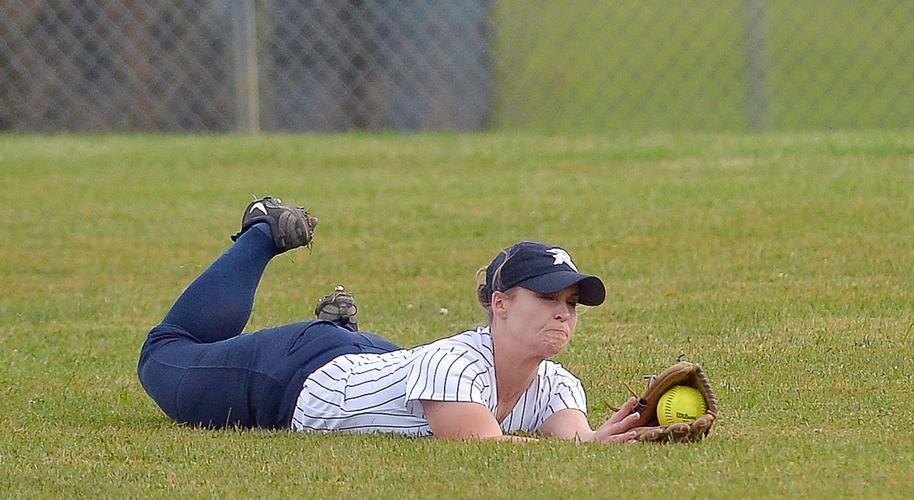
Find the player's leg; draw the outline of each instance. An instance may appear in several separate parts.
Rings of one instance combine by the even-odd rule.
[[[145,389],[168,415],[178,421],[208,425],[254,425],[250,404],[246,405],[252,383],[252,369],[257,349],[255,338],[240,335],[249,318],[257,286],[270,259],[278,253],[309,243],[316,222],[300,209],[281,206],[269,197],[252,203],[245,212],[240,233],[233,238],[237,241],[184,291],[161,324],[152,329],[142,349],[138,366],[138,375]],[[281,343],[284,338],[295,338],[301,331],[300,327],[291,326],[270,337]],[[195,388],[206,388],[202,394]]]
[[[249,319],[257,286],[270,259],[277,254],[310,243],[316,220],[299,208],[283,206],[272,198],[266,198],[249,204],[242,219],[242,230],[232,238],[237,241],[185,290],[163,320],[162,325],[175,326],[188,333],[196,341],[206,343],[214,342],[239,335]]]
[[[241,235],[230,249],[221,256],[184,291],[161,323],[151,330],[141,350],[138,366],[138,376],[144,388],[168,416],[179,422],[210,426],[242,425],[249,428],[255,422],[245,404],[248,387],[250,358],[254,343],[251,335],[240,335],[249,318],[256,289],[265,268],[276,251],[271,238],[256,228]],[[202,395],[200,389],[205,387],[207,393]]]
[[[276,252],[273,242],[269,236],[256,227],[241,235],[233,245],[192,282],[176,301],[163,320],[161,325],[180,328],[194,340],[201,343],[211,343],[239,335],[249,320],[257,287],[267,265]]]
[[[382,353],[398,350],[398,346],[376,335],[363,332],[352,332],[329,321],[318,320],[280,326],[210,344],[176,341],[181,336],[164,330],[160,333],[166,340],[158,344],[138,370],[144,387],[167,415],[179,422],[210,427],[238,426],[242,427],[281,428],[290,426],[291,413],[305,379],[315,370],[336,357],[347,354]]]
[[[370,353],[382,353],[402,349],[400,346],[377,334],[369,332],[353,332],[358,337],[357,344],[361,347],[363,352]]]

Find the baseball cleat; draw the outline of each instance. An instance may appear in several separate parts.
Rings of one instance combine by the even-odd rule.
[[[358,307],[353,297],[347,292],[342,285],[338,285],[331,294],[322,298],[319,302],[315,310],[315,314],[318,319],[328,320],[353,331],[358,331],[357,320],[358,322]]]
[[[295,248],[308,245],[312,242],[313,233],[318,223],[318,219],[312,216],[302,207],[291,207],[283,205],[281,199],[269,197],[264,197],[249,204],[243,213],[241,230],[231,237],[233,241],[255,224],[262,222],[268,223],[270,227],[274,244],[279,254]]]

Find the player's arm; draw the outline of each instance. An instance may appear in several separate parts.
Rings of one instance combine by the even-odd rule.
[[[441,439],[491,439],[517,442],[534,441],[536,439],[516,436],[504,435],[494,417],[486,407],[478,403],[462,402],[447,402],[424,400],[420,400],[430,427],[435,437]]]
[[[544,435],[582,442],[594,442],[609,443],[630,441],[636,436],[630,432],[638,418],[638,413],[630,414],[631,410],[637,401],[635,398],[631,398],[603,424],[595,430],[591,429],[584,413],[576,409],[563,409],[550,416],[540,427],[539,432]]]

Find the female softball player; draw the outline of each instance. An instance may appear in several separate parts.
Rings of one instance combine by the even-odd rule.
[[[234,244],[185,290],[163,320],[151,330],[141,350],[137,373],[144,388],[168,416],[179,422],[210,427],[290,428],[298,431],[380,433],[457,438],[528,440],[508,434],[519,431],[588,442],[620,442],[632,440],[637,413],[629,414],[636,400],[632,398],[606,422],[593,431],[586,420],[586,399],[580,380],[550,358],[563,351],[576,329],[576,304],[595,306],[605,301],[605,288],[600,278],[579,273],[566,250],[538,242],[520,242],[499,253],[485,270],[485,278],[478,291],[478,299],[488,312],[488,325],[407,350],[375,334],[355,331],[352,325],[320,319],[289,324],[242,335],[252,309],[255,292],[267,264],[274,255],[309,244],[318,221],[301,208],[286,206],[269,196],[251,203],[246,209]]]

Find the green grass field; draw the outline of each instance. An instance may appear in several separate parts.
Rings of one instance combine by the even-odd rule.
[[[362,495],[373,497],[646,497],[865,496],[908,498],[914,493],[914,364],[914,132],[753,135],[544,136],[528,135],[89,137],[0,136],[0,359],[0,496],[313,496]],[[136,357],[146,334],[189,282],[226,248],[251,195],[273,194],[308,206],[322,219],[313,252],[299,251],[276,258],[262,280],[250,330],[309,317],[316,299],[342,282],[361,300],[361,324],[407,346],[446,336],[484,320],[473,298],[474,272],[498,250],[523,237],[560,243],[571,251],[582,270],[602,275],[610,291],[605,306],[583,311],[576,338],[559,360],[584,380],[593,424],[602,421],[627,396],[622,382],[639,385],[641,374],[660,371],[682,353],[705,367],[720,394],[722,419],[707,441],[693,445],[580,446],[551,440],[527,445],[253,431],[206,431],[173,424],[144,393],[135,376]]]

